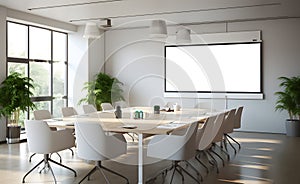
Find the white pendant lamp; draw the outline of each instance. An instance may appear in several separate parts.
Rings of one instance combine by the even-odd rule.
[[[167,36],[167,31],[166,22],[163,20],[152,20],[150,30],[150,37],[153,38],[166,38]]]
[[[188,29],[185,29],[187,28],[181,26],[181,27],[178,28],[176,34],[176,42],[179,43],[189,43],[191,42],[191,38],[190,34],[192,32]]]
[[[96,23],[94,22],[87,22],[85,26],[84,35],[83,33],[83,38],[87,38],[87,39],[91,38],[92,39],[96,39],[100,37],[101,36],[100,31]]]

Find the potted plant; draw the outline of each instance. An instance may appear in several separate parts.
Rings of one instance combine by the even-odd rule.
[[[97,110],[101,110],[101,103],[107,102],[108,103],[112,103],[117,101],[124,100],[124,97],[122,96],[123,90],[121,87],[123,83],[119,81],[119,80],[104,73],[99,72],[101,73],[97,74],[95,80],[88,82],[86,82],[84,87],[83,90],[87,90],[87,94],[85,98],[81,99],[78,104],[85,102],[89,104],[93,104],[96,106]]]
[[[283,88],[283,90],[275,93],[276,96],[277,94],[278,100],[277,98],[275,109],[280,111],[285,110],[287,111],[289,115],[289,119],[286,120],[286,131],[288,136],[300,136],[300,76],[296,76],[298,77],[290,77],[292,78],[284,77],[280,77],[281,83],[278,85]]]
[[[8,121],[7,137],[8,143],[18,142],[20,137],[20,127],[18,123],[19,119],[20,111],[24,112],[29,109],[34,109],[35,105],[32,102],[30,98],[32,95],[31,89],[34,88],[32,84],[32,79],[28,77],[23,77],[18,73],[12,73],[1,83],[0,88],[0,117],[7,117]]]

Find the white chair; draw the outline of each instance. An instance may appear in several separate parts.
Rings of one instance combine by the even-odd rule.
[[[78,115],[78,114],[74,107],[64,107],[61,109],[63,117],[73,116],[74,115]]]
[[[52,118],[51,114],[49,110],[36,110],[32,113],[34,114],[34,119],[37,120],[51,119]]]
[[[37,120],[51,119],[52,118],[51,114],[49,110],[36,110],[32,113],[34,114],[34,119]],[[29,158],[29,162],[31,162],[33,156],[37,154],[35,153],[33,153]],[[58,156],[60,160],[60,164],[62,161],[61,156],[57,153]],[[52,127],[50,128],[52,131],[56,131],[57,129]],[[72,150],[72,154],[73,156],[73,152]]]
[[[36,120],[40,120],[51,119],[52,117],[52,116],[49,110],[36,110],[32,113],[34,114],[34,119]],[[62,161],[62,159],[59,153],[56,153],[58,156],[60,160],[60,164]],[[31,162],[32,157],[37,153],[35,153],[31,155],[29,159],[29,162]],[[50,129],[53,131],[57,131],[57,128],[51,127]],[[72,156],[74,156],[74,152],[70,147],[69,149],[71,152]]]
[[[102,111],[107,111],[114,110],[114,108],[111,103],[101,103],[101,106],[100,104]]]
[[[83,110],[85,114],[97,112],[97,110],[93,105],[89,104],[85,105],[83,105]]]
[[[213,160],[217,168],[217,173],[219,173],[218,165],[216,160],[214,158],[210,153],[210,152],[214,138],[215,138],[224,120],[225,114],[226,113],[221,113],[216,116],[213,116],[209,118],[208,119],[205,123],[206,123],[206,125],[205,129],[201,130],[202,129],[198,130],[197,135],[197,143],[196,150],[207,153]]]
[[[127,150],[127,145],[125,139],[122,134],[106,135],[99,123],[91,122],[75,122],[75,129],[77,145],[77,153],[80,158],[87,160],[91,160],[95,161],[96,165],[79,183],[81,183],[84,179],[88,177],[92,174],[97,170],[103,169],[114,174],[123,178],[129,183],[128,179],[120,174],[105,167],[100,163],[104,160],[112,159],[117,157],[123,154],[126,154]],[[107,183],[108,183],[106,176],[104,176]],[[105,173],[101,172],[103,175]]]
[[[22,182],[25,183],[25,178],[35,169],[44,162],[45,166],[40,172],[46,167],[49,168],[53,176],[55,182],[56,184],[56,179],[54,175],[53,171],[50,165],[50,161],[51,162],[58,165],[70,170],[74,173],[75,177],[77,176],[76,171],[51,159],[49,156],[50,154],[70,148],[75,146],[75,139],[70,129],[55,131],[51,131],[47,123],[43,121],[37,120],[25,120],[25,128],[27,133],[27,137],[28,147],[30,152],[34,152],[38,154],[44,154],[44,159],[42,160],[29,171],[24,175]]]
[[[218,146],[219,145],[215,143],[220,143],[221,146],[219,147],[222,153],[226,154],[228,161],[230,160],[230,156],[229,153],[225,152],[227,151],[227,147],[225,142],[224,135],[227,129],[232,126],[233,128],[233,120],[235,112],[235,109],[231,109],[231,110],[225,112],[225,116],[222,123],[221,124],[217,133],[213,140],[213,143],[212,143],[214,147]],[[223,158],[218,153],[213,150],[211,150],[212,152],[213,153],[219,157],[222,161],[224,167],[225,165],[225,163]],[[223,150],[223,143],[224,143],[226,151]]]
[[[182,176],[182,180],[184,180],[183,176],[181,172],[182,171],[184,172],[194,180],[198,183],[200,183],[197,178],[192,175],[181,166],[180,167],[179,162],[188,160],[195,156],[196,150],[190,148],[194,148],[196,144],[196,134],[198,127],[198,122],[194,122],[188,127],[184,135],[181,136],[177,135],[156,135],[150,140],[148,145],[147,156],[161,159],[172,160],[172,164],[171,168],[166,170],[170,170],[174,169],[171,179],[171,184],[176,170]]]
[[[241,126],[241,120],[243,109],[245,107],[241,106],[237,108],[234,118],[234,129],[239,129]],[[225,136],[229,138],[233,141],[237,144],[238,144],[239,149],[241,149],[241,147],[240,143],[233,138],[228,134]]]
[[[223,140],[226,151],[227,149],[227,141],[233,149],[236,155],[237,151],[235,148],[228,139],[228,134],[233,132],[234,128],[234,121],[235,117],[236,109],[231,109],[227,115],[226,116],[224,121],[225,121],[224,125]]]

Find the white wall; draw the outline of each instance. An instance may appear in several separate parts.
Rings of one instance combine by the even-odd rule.
[[[69,79],[68,88],[69,89],[68,93],[69,97],[68,106],[74,106],[79,113],[83,113],[82,105],[77,104],[79,101],[87,95],[87,91],[83,91],[84,83],[93,80],[95,75],[105,68],[103,67],[104,63],[104,35],[103,33],[99,39],[83,39],[84,26],[80,26],[77,32],[69,34],[69,66],[68,75]]]
[[[69,34],[69,50],[68,77],[68,106],[72,106],[76,108],[79,113],[80,113],[82,109],[78,106],[78,102],[81,98],[85,97],[86,93],[82,91],[83,86],[84,82],[88,81],[89,76],[88,73],[89,64],[88,47],[88,40],[86,40],[82,38],[83,32],[83,27],[79,27],[77,32]]]
[[[6,9],[1,7],[0,8],[0,83],[5,79],[6,75]],[[0,121],[0,142],[5,141],[6,137],[6,123],[5,118],[1,118]]]
[[[284,125],[284,121],[287,116],[286,112],[280,113],[274,111],[274,105],[277,98],[273,95],[275,91],[279,90],[277,77],[282,76],[290,76],[299,75],[300,41],[299,33],[300,31],[300,19],[282,19],[274,20],[252,21],[228,23],[227,28],[228,31],[246,31],[261,30],[263,43],[263,90],[265,97],[263,100],[228,100],[228,108],[235,107],[241,105],[245,106],[241,131],[251,131],[281,133],[285,132]],[[164,43],[148,39],[148,29],[144,28],[139,29],[115,30],[107,32],[107,40],[105,44],[106,50],[106,72],[116,77],[125,84],[125,96],[130,105],[143,105],[164,104],[168,101],[176,101],[180,103],[185,107],[192,107],[199,102],[207,100],[191,99],[169,99],[163,97],[164,85],[163,81],[164,71]],[[225,32],[226,28],[226,23],[219,23],[215,24],[205,24],[189,26],[193,33],[204,33]],[[212,100],[214,108],[224,108],[226,104],[223,100]],[[169,34],[175,34],[174,26],[168,29]]]

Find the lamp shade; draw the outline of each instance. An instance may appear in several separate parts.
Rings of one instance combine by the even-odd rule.
[[[163,20],[152,20],[150,30],[150,37],[153,38],[166,38],[167,36],[167,31],[166,22]]]
[[[84,31],[83,38],[87,38],[87,39],[91,38],[95,39],[100,37],[101,35],[98,27],[96,23],[92,22],[87,22],[89,23],[86,23]]]
[[[189,43],[191,42],[191,38],[190,34],[191,32],[190,30],[183,27],[179,27],[177,30],[176,35],[176,42],[179,43]]]

